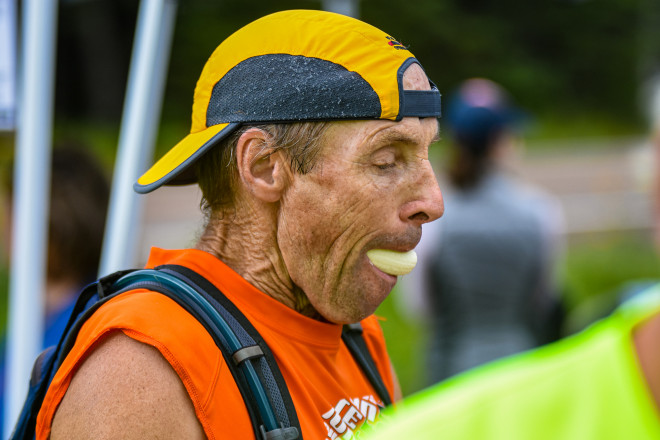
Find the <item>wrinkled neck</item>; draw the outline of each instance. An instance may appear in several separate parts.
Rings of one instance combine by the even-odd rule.
[[[261,291],[302,314],[317,319],[322,318],[310,304],[306,294],[291,280],[277,242],[276,213],[260,213],[245,209],[237,209],[230,211],[212,213],[202,234],[195,247],[216,257]]]

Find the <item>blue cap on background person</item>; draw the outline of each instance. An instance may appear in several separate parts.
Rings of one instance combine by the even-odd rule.
[[[507,93],[501,86],[490,80],[482,78],[475,78],[464,81],[449,98],[446,119],[448,126],[458,145],[476,154],[485,153],[496,140],[503,130],[516,130],[520,129],[526,117],[524,112],[513,105]]]

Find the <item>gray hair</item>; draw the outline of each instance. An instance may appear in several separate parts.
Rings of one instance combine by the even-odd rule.
[[[216,213],[222,213],[228,208],[234,207],[235,197],[238,181],[238,172],[235,152],[238,140],[247,130],[256,128],[266,133],[268,140],[265,149],[270,149],[272,153],[282,150],[287,154],[292,171],[296,173],[305,174],[311,171],[318,161],[318,155],[321,145],[320,141],[329,123],[325,122],[296,122],[298,123],[249,125],[241,127],[206,153],[202,159],[197,162],[195,169],[202,194],[201,208],[209,220]]]

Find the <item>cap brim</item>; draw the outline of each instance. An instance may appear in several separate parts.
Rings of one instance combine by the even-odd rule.
[[[148,193],[163,185],[183,185],[196,182],[196,177],[190,167],[198,159],[221,140],[234,131],[241,124],[237,123],[224,123],[211,126],[199,132],[189,134],[169,151],[138,179],[134,186],[135,192],[143,194]]]

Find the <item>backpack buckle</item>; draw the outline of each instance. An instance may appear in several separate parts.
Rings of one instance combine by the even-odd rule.
[[[297,427],[283,427],[269,431],[265,431],[265,427],[261,424],[260,429],[263,440],[295,440],[299,438],[299,433]]]

